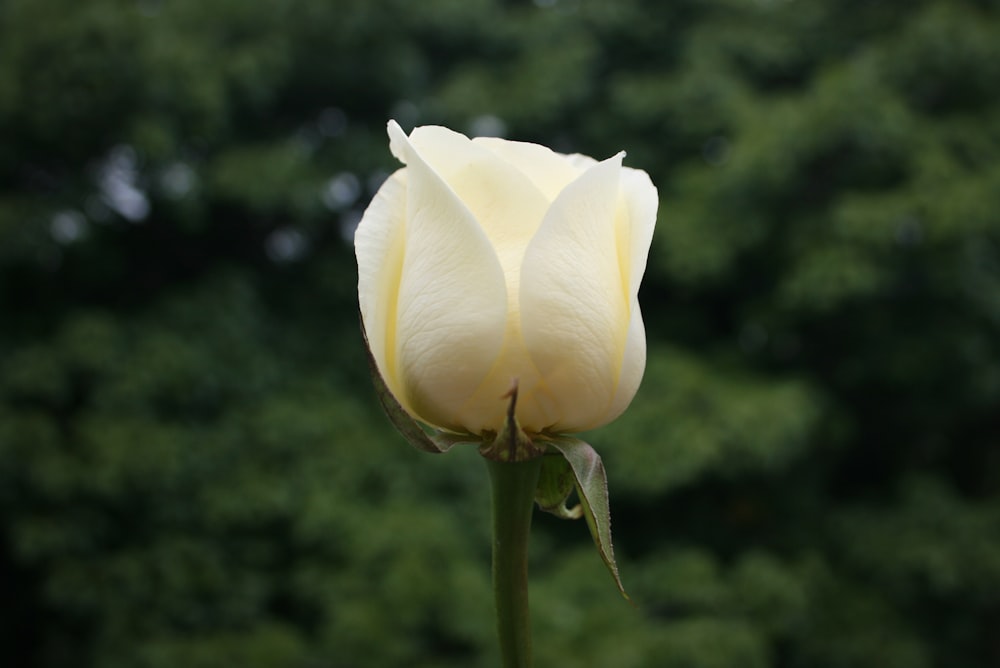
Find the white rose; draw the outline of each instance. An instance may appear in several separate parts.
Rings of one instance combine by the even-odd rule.
[[[388,122],[391,151],[404,165],[383,184],[364,214],[356,233],[360,307],[372,354],[389,390],[414,418],[441,429],[477,434],[502,428],[508,402],[503,397],[516,379],[518,386],[517,419],[525,433],[584,431],[610,422],[628,406],[638,387],[645,365],[645,336],[637,295],[652,237],[658,202],[657,191],[644,171],[622,167],[623,152],[601,162],[581,155],[562,155],[540,145],[489,138],[471,139],[440,126],[418,127],[407,137],[397,123]]]

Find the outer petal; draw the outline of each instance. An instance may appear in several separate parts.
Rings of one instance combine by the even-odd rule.
[[[615,222],[618,260],[620,265],[624,297],[629,305],[630,321],[626,343],[620,365],[619,381],[607,413],[586,428],[592,428],[605,424],[619,416],[627,407],[637,390],[644,371],[646,355],[645,333],[638,301],[639,286],[646,267],[648,252],[652,238],[658,205],[658,194],[647,174],[643,171],[623,167],[621,177],[621,196]]]
[[[555,431],[578,431],[592,426],[595,418],[606,413],[618,386],[621,361],[625,352],[630,315],[618,259],[615,221],[619,198],[619,184],[623,154],[618,155],[593,166],[565,189],[554,203],[525,255],[520,296],[522,332],[527,349],[542,377],[538,392],[557,405],[555,420],[548,427]]]
[[[395,352],[404,405],[429,424],[455,430],[466,430],[461,408],[487,375],[502,348],[507,316],[507,295],[499,259],[473,215],[409,141],[398,125],[390,122],[389,129],[393,150],[407,162],[406,249],[399,284]]]
[[[406,183],[405,170],[399,170],[384,182],[363,215],[355,234],[355,246],[359,278],[358,285],[360,309],[370,347],[380,372],[388,387],[404,406],[397,370],[388,360],[394,358],[397,297],[403,262],[406,203]]]

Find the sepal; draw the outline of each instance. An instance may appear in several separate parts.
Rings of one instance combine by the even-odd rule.
[[[565,457],[560,452],[549,452],[543,458],[535,500],[541,510],[548,512],[562,519],[579,519],[583,513],[582,505],[578,504],[571,508],[567,507],[566,503],[576,487],[576,482],[573,471]]]
[[[532,460],[542,455],[546,449],[544,443],[538,444],[522,430],[516,417],[516,407],[518,395],[518,384],[515,378],[509,391],[501,398],[508,399],[508,408],[503,427],[495,434],[491,432],[485,432],[480,450],[482,456],[493,461],[514,463]]]
[[[627,600],[631,601],[623,586],[615,559],[611,537],[609,500],[606,473],[603,463],[596,451],[587,443],[579,439],[562,436],[548,436],[545,442],[560,453],[572,471],[581,508],[598,551],[623,597]]]

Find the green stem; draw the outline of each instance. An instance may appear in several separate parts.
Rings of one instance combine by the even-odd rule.
[[[493,582],[503,668],[530,668],[532,663],[528,592],[528,571],[527,567],[528,543],[535,495],[542,459],[538,457],[527,461],[511,463],[487,460],[492,490],[493,538]]]

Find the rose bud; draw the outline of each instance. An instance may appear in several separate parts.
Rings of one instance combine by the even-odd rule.
[[[585,156],[560,154],[540,145],[489,138],[470,138],[442,127],[418,127],[408,137],[395,121],[388,126],[392,154],[405,165],[384,182],[365,212],[356,232],[360,308],[372,355],[388,389],[412,417],[438,429],[473,434],[499,430],[505,421],[508,392],[515,381],[518,388],[516,419],[525,433],[566,433],[592,429],[611,421],[625,410],[639,386],[645,364],[645,335],[637,295],[652,237],[658,202],[657,191],[644,171],[622,167],[624,152],[600,162]]]

